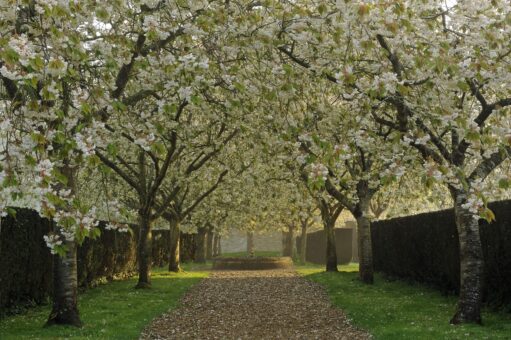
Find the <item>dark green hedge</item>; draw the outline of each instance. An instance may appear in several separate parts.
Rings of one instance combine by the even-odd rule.
[[[392,276],[430,284],[440,289],[446,293],[457,293],[459,289],[459,250],[458,235],[454,218],[454,213],[451,209],[441,211],[373,222],[372,230],[373,253],[375,270]],[[511,200],[491,203],[489,206],[496,215],[496,221],[490,224],[482,220],[480,221],[482,246],[485,260],[485,301],[489,304],[495,306],[511,305]]]
[[[19,303],[31,303],[38,304],[46,301],[52,284],[51,270],[52,266],[52,257],[43,239],[43,235],[47,234],[50,229],[50,221],[40,218],[36,212],[25,209],[18,209],[16,219],[9,217],[1,218],[0,243],[0,317],[4,309]]]
[[[50,229],[50,221],[42,218],[34,211],[27,209],[18,209],[15,217],[6,217],[1,219],[0,240],[0,317],[8,311],[15,312],[19,308],[48,302],[52,286],[52,256],[43,239]],[[138,235],[138,226],[131,226],[133,233],[122,233],[104,229],[104,223],[100,223],[101,236],[94,240],[88,239],[78,248],[77,260],[78,268],[78,283],[81,288],[85,288],[102,281],[122,277],[127,277],[135,273],[137,268],[136,257],[136,246]],[[153,265],[158,266],[166,265],[168,261],[168,230],[154,230],[153,235]],[[188,257],[190,245],[193,241],[193,236],[184,234],[181,238],[186,246],[182,247],[184,257]]]
[[[311,263],[322,264],[326,264],[326,239],[324,230],[320,230],[315,232],[307,234],[306,257],[306,261]],[[337,258],[338,264],[345,264],[349,263],[352,257],[352,228],[336,228],[335,230]],[[295,239],[298,252],[300,248],[300,235]]]

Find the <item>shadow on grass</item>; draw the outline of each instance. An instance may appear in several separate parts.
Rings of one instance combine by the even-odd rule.
[[[137,339],[141,331],[152,319],[166,311],[176,307],[181,296],[192,286],[208,275],[207,271],[197,271],[195,267],[185,266],[185,271],[181,273],[170,273],[158,268],[152,274],[152,289],[135,290],[136,278],[108,283],[89,290],[79,295],[79,305],[80,313],[84,326],[79,329],[72,327],[58,326],[43,328],[50,311],[50,306],[41,306],[28,310],[26,314],[6,318],[0,321],[0,339],[33,339],[37,338],[52,339],[63,339],[67,338],[80,339]]]
[[[485,310],[483,314],[483,326],[471,325],[453,326],[449,324],[450,318],[454,312],[457,298],[453,296],[446,297],[441,295],[438,291],[419,285],[411,285],[403,282],[386,280],[379,275],[375,275],[375,285],[365,285],[359,281],[357,271],[352,271],[354,264],[345,268],[341,267],[339,273],[326,273],[317,265],[315,270],[312,266],[298,267],[298,272],[306,278],[319,283],[325,287],[334,305],[344,310],[353,324],[368,331],[378,339],[460,339],[464,338],[479,339],[511,339],[511,314],[498,313]]]

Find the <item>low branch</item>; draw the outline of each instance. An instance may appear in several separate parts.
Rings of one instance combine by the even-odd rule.
[[[469,177],[469,181],[479,180],[483,180],[496,168],[505,160],[511,156],[511,147],[507,146],[503,149],[505,150],[500,150],[494,153],[489,157],[484,159],[472,172]]]

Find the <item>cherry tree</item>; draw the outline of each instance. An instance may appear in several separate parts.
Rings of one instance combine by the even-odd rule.
[[[301,19],[289,19],[283,30],[293,39],[293,43],[281,45],[280,50],[299,64],[339,85],[350,99],[357,102],[373,116],[374,121],[400,133],[400,143],[415,148],[423,159],[422,171],[432,180],[442,182],[449,188],[454,204],[460,244],[461,284],[459,304],[451,323],[480,322],[481,288],[483,262],[478,223],[479,217],[493,220],[493,214],[486,206],[488,189],[484,179],[509,157],[509,117],[507,108],[510,104],[509,84],[509,27],[506,23],[509,3],[505,1],[495,1],[491,3],[461,1],[446,7],[443,1],[424,2],[400,1],[391,4],[377,1],[357,4],[340,2],[322,4]],[[492,27],[492,33],[488,34],[480,27]],[[314,44],[315,48],[308,48],[306,44]]]

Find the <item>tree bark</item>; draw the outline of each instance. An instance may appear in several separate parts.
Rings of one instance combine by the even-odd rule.
[[[307,229],[308,225],[307,221],[303,222],[302,223],[301,230],[300,245],[300,249],[299,254],[300,252],[300,261],[302,264],[306,262],[307,239]]]
[[[77,275],[77,245],[75,241],[67,241],[58,226],[56,232],[64,242],[67,250],[63,256],[53,255],[53,301],[52,310],[46,324],[47,326],[59,324],[81,327],[82,323],[79,316],[77,298],[77,288],[78,284]],[[64,165],[60,170],[63,175],[67,178],[67,184],[65,188],[69,189],[73,195],[76,190],[76,185],[75,178],[77,169],[73,167],[66,161]]]
[[[282,231],[282,255],[288,257],[292,257],[292,252],[293,250],[291,242],[292,236],[292,231],[289,231],[289,228],[288,231]]]
[[[151,278],[152,246],[152,237],[151,222],[149,214],[145,212],[139,212],[139,226],[140,224],[139,238],[137,250],[137,255],[138,267],[139,275],[138,282],[135,288],[150,288],[151,284]]]
[[[196,243],[195,256],[195,262],[200,263],[205,263],[206,261],[205,244],[206,232],[206,228],[201,226],[198,230]]]
[[[247,248],[247,254],[251,256],[254,254],[254,233],[251,231],[247,231],[247,245],[246,250]]]
[[[349,226],[351,227],[352,233],[352,255],[351,262],[358,263],[359,261],[359,256],[358,237],[358,229],[356,221],[354,222],[349,222]]]
[[[81,327],[82,323],[80,319],[77,304],[77,258],[76,260],[77,244],[73,241],[66,241],[65,244],[67,250],[64,256],[54,255],[53,258],[53,303],[52,310],[46,324],[48,326],[58,324]]]
[[[470,323],[481,324],[482,279],[484,267],[484,262],[480,236],[478,219],[474,219],[472,214],[467,208],[462,207],[467,201],[468,197],[467,193],[461,190],[450,190],[454,200],[454,209],[457,228],[459,236],[460,254],[460,293],[457,308],[455,314],[451,320],[451,324]]]
[[[369,218],[370,204],[372,196],[366,181],[360,181],[357,185],[357,195],[359,199],[354,211],[352,213],[356,219],[357,223],[358,244],[359,260],[359,277],[362,282],[367,284],[371,284],[374,282],[373,259],[372,253],[371,230],[371,223]]]
[[[331,272],[338,272],[337,265],[338,265],[337,258],[336,246],[335,233],[335,222],[327,221],[324,225],[326,240],[326,271]]]
[[[289,256],[293,258],[295,258],[296,254],[296,244],[295,240],[294,227],[293,225],[289,225],[288,227],[287,240],[286,238],[287,244],[286,248],[289,249]]]
[[[208,228],[206,236],[207,241],[206,244],[206,258],[207,260],[211,260],[213,256],[213,231],[211,227],[209,228]]]
[[[214,233],[213,242],[213,257],[217,257],[219,254],[219,235],[216,233]]]
[[[218,251],[217,256],[221,256],[222,254],[221,238],[221,235],[218,235]]]
[[[169,271],[174,272],[181,272],[180,261],[180,231],[179,222],[174,219],[170,221],[169,242]]]
[[[363,215],[357,218],[358,235],[359,267],[359,276],[363,283],[372,284],[374,281],[373,264],[371,235],[370,222],[367,215]]]

